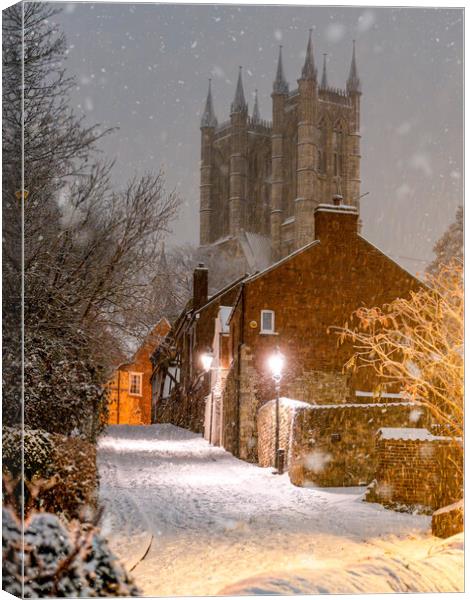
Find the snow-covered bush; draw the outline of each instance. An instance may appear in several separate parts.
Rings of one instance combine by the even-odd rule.
[[[83,511],[89,509],[93,511],[96,507],[98,480],[96,461],[96,446],[85,440],[75,437],[71,438],[55,434],[51,436],[54,442],[53,467],[56,480],[55,484],[40,494],[39,498],[41,507],[51,512],[63,514],[68,519],[79,517],[83,517]]]
[[[419,291],[411,293],[409,298],[398,298],[384,307],[361,307],[354,313],[353,323],[340,331],[340,341],[353,341],[355,352],[345,367],[354,370],[366,368],[371,369],[386,383],[401,387],[404,397],[425,407],[443,432],[452,437],[460,457],[454,466],[461,472],[463,448],[462,444],[464,420],[463,391],[464,367],[463,351],[464,315],[463,269],[461,261],[455,260],[440,268],[437,274],[428,276],[427,287],[423,286]]]
[[[42,430],[24,428],[24,435],[19,427],[11,427],[3,426],[2,431],[2,445],[3,463],[2,468],[4,501],[12,506],[20,514],[23,507],[26,513],[37,500],[35,491],[33,494],[33,488],[37,488],[36,482],[47,480],[53,475],[54,446],[50,435]],[[24,446],[24,477],[22,469],[22,450]]]
[[[15,479],[21,476],[22,462],[22,446],[24,443],[24,473],[26,480],[32,480],[34,476],[46,477],[52,473],[51,467],[53,450],[53,443],[51,437],[46,431],[39,429],[24,428],[24,438],[20,428],[3,426],[2,431],[2,446],[3,468],[8,470],[11,477]]]
[[[2,538],[3,572],[2,586],[4,590],[16,596],[22,596],[22,582],[24,586],[24,598],[45,597],[100,597],[139,596],[139,591],[130,577],[120,565],[109,549],[106,542],[92,526],[84,527],[77,523],[71,524],[69,531],[55,515],[47,513],[36,513],[26,523],[24,535],[24,580],[22,573],[22,545],[20,524],[8,510],[3,509],[3,534]]]
[[[88,508],[94,510],[96,506],[96,496],[98,484],[98,476],[96,462],[96,445],[80,438],[48,433],[44,431],[24,428],[24,480],[21,472],[22,437],[20,428],[3,427],[3,471],[9,483],[5,500],[17,509],[18,513],[21,511],[22,485],[24,481],[25,512],[35,508],[62,514],[69,519],[83,516],[83,511]]]
[[[25,396],[24,419],[26,424],[31,427],[44,429],[52,433],[70,435],[74,430],[93,442],[101,430],[106,419],[107,401],[103,384],[105,380],[104,374],[97,366],[91,358],[86,356],[87,346],[87,339],[79,333],[71,332],[63,328],[61,337],[27,332],[25,339]]]

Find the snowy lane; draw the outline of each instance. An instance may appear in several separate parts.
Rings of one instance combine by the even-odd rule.
[[[138,562],[150,545],[150,550],[133,572],[145,595],[212,595],[240,580],[266,571],[336,567],[365,558],[404,555],[418,547],[425,554],[431,543],[428,517],[399,514],[361,501],[363,488],[326,489],[300,488],[291,485],[287,476],[275,476],[270,471],[238,460],[220,448],[212,447],[198,435],[170,425],[109,427],[99,444],[100,493],[105,512],[103,528],[114,550],[129,568]]]

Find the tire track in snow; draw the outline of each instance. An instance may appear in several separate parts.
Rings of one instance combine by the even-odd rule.
[[[226,585],[261,571],[293,567],[318,568],[332,562],[340,569],[353,558],[383,554],[383,549],[372,540],[394,533],[397,545],[408,532],[417,531],[418,538],[429,524],[426,518],[392,514],[377,506],[359,502],[361,489],[330,490],[294,487],[286,476],[273,475],[270,470],[240,461],[220,448],[212,447],[198,435],[170,425],[134,427],[111,427],[100,441],[99,460],[102,482],[101,496],[111,514],[108,523],[113,542],[112,548],[121,558],[132,557],[139,560],[131,565],[138,584],[146,595],[158,596],[179,595],[214,595]]]

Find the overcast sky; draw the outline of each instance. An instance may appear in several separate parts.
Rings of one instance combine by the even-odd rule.
[[[200,137],[199,122],[207,90],[207,78],[212,76],[215,108],[219,122],[228,118],[239,65],[243,65],[245,94],[252,109],[254,91],[257,87],[262,118],[271,119],[271,92],[279,44],[283,44],[285,72],[291,88],[296,88],[304,56],[309,27],[313,27],[314,55],[320,70],[322,53],[327,52],[329,84],[344,88],[351,57],[352,39],[356,39],[357,59],[362,85],[362,193],[369,192],[362,200],[363,235],[411,271],[421,271],[432,256],[432,246],[454,218],[456,208],[463,200],[463,11],[459,9],[388,8],[341,8],[207,5],[97,4],[68,3],[58,18],[69,44],[67,69],[78,78],[72,99],[77,110],[85,112],[89,120],[108,126],[118,125],[120,129],[101,144],[106,153],[117,158],[114,174],[117,186],[134,174],[164,168],[169,187],[177,187],[185,202],[171,241],[198,243],[199,167]]]

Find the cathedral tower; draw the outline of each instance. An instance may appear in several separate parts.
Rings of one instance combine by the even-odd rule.
[[[319,83],[315,61],[312,35],[310,31],[297,89],[290,91],[284,72],[282,49],[280,46],[272,92],[272,122],[262,120],[256,92],[253,111],[250,117],[240,68],[229,120],[219,124],[215,116],[210,83],[201,125],[200,245],[215,248],[256,258],[267,253],[264,263],[278,260],[312,240],[314,235],[314,210],[320,203],[331,203],[333,197],[341,196],[343,203],[359,207],[360,187],[360,112],[361,88],[356,61],[355,42],[345,90],[333,88],[328,84],[326,53],[323,57],[322,77]]]

